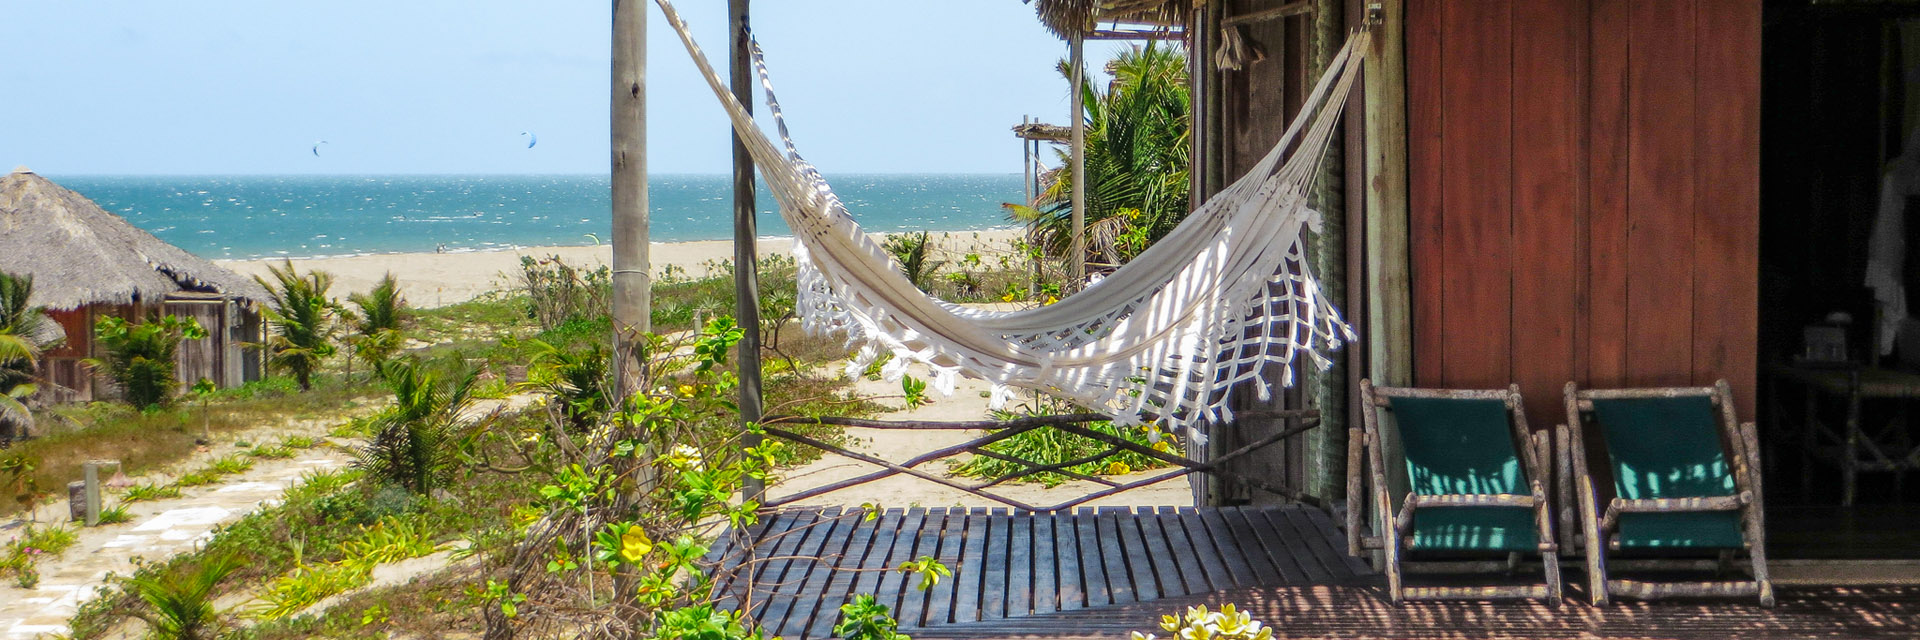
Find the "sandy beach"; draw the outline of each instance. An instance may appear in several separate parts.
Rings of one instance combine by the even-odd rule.
[[[326,271],[334,276],[333,295],[340,297],[369,290],[386,272],[392,271],[399,279],[410,304],[421,307],[437,307],[466,301],[484,293],[509,287],[523,256],[557,256],[572,265],[597,266],[611,263],[611,245],[587,246],[539,246],[497,251],[453,253],[403,253],[340,257],[291,259],[296,269]],[[657,276],[670,266],[694,276],[706,275],[710,263],[731,259],[734,250],[730,240],[651,243],[650,254],[651,271]],[[935,233],[940,251],[951,254],[1005,252],[1022,233],[1017,228]],[[269,277],[268,266],[282,263],[276,259],[216,260],[217,264],[242,274]],[[791,253],[792,239],[788,237],[762,238],[757,247],[760,256]]]

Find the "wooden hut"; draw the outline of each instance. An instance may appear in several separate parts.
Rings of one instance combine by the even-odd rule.
[[[1348,31],[1378,20],[1362,88],[1351,98],[1341,143],[1325,164],[1315,207],[1332,215],[1315,251],[1316,267],[1362,337],[1332,371],[1273,401],[1281,408],[1318,406],[1332,426],[1290,450],[1276,450],[1255,464],[1318,495],[1340,499],[1346,416],[1359,416],[1351,396],[1362,376],[1386,384],[1464,388],[1521,385],[1535,430],[1565,420],[1559,389],[1569,381],[1591,388],[1731,384],[1741,418],[1760,421],[1773,544],[1781,554],[1920,558],[1920,540],[1909,533],[1920,512],[1909,474],[1920,469],[1920,430],[1909,417],[1920,387],[1920,325],[1875,322],[1886,310],[1866,288],[1879,212],[1906,199],[1905,237],[1881,240],[1910,247],[1898,269],[1908,291],[1920,291],[1920,177],[1891,181],[1903,161],[1920,168],[1920,25],[1920,5],[1882,0],[1390,0],[1206,1],[1038,0],[1041,17],[1064,36],[1159,29],[1188,43],[1194,87],[1194,195],[1203,198],[1244,172],[1298,111],[1300,96]],[[1821,327],[1846,336],[1846,363],[1806,367],[1809,338]],[[1200,497],[1214,503],[1261,498],[1230,487],[1214,487]],[[1901,344],[1891,361],[1875,347]]]
[[[84,197],[22,167],[0,179],[0,271],[31,274],[34,278],[33,304],[45,307],[66,335],[65,343],[44,353],[42,369],[52,401],[83,401],[111,395],[113,391],[80,362],[92,356],[95,319],[106,316],[137,318],[155,312],[194,318],[208,331],[208,338],[183,342],[177,354],[178,379],[190,382],[205,377],[226,388],[262,377],[260,353],[243,345],[261,341],[262,326],[257,306],[268,294],[258,283],[166,243]]]

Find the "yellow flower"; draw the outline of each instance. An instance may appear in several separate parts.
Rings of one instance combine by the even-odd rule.
[[[1056,296],[1050,295],[1042,305],[1050,305],[1058,302],[1059,300]]]
[[[1171,451],[1171,446],[1167,440],[1160,440],[1162,441],[1156,442],[1151,446],[1154,450],[1165,453]]]
[[[1111,461],[1105,468],[1105,472],[1110,475],[1123,475],[1131,472],[1130,466],[1123,462],[1119,461]]]
[[[695,387],[691,385],[680,385],[678,391],[682,396],[692,397],[695,392]]]
[[[1009,293],[1002,296],[1001,298],[1003,302],[1012,302],[1016,300],[1016,296],[1013,293]]]
[[[636,526],[631,528],[621,536],[621,544],[620,555],[623,560],[631,564],[638,564],[653,547],[652,543],[641,528]]]

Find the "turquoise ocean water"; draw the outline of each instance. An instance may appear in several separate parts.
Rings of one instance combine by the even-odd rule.
[[[312,257],[378,253],[487,250],[523,246],[591,244],[610,240],[609,179],[605,176],[488,176],[48,176],[170,243],[207,258]],[[868,231],[959,231],[1010,226],[1001,204],[1022,199],[1021,175],[874,175],[829,176],[835,190]],[[666,175],[650,180],[651,239],[660,242],[728,239],[732,234],[729,175]],[[759,236],[789,234],[764,188],[759,195]]]

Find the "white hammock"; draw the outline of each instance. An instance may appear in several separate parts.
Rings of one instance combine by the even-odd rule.
[[[1178,227],[1118,271],[1056,304],[1009,313],[970,309],[929,297],[906,279],[883,248],[864,233],[816,170],[795,152],[756,42],[753,52],[771,112],[786,148],[784,157],[724,85],[668,0],[656,0],[729,116],[794,233],[799,292],[798,313],[807,332],[842,332],[860,352],[846,370],[855,376],[887,352],[894,358],[882,368],[887,379],[898,379],[912,362],[931,368],[934,389],[950,394],[959,374],[993,382],[992,406],[999,409],[1018,387],[1039,390],[1108,414],[1122,426],[1157,420],[1204,441],[1197,427],[1209,421],[1231,421],[1230,392],[1239,383],[1254,381],[1262,401],[1271,397],[1265,366],[1282,365],[1282,385],[1292,385],[1291,364],[1303,353],[1322,369],[1331,363],[1316,350],[1336,348],[1354,336],[1319,290],[1305,259],[1302,227],[1319,228],[1318,214],[1307,208],[1307,193],[1365,52],[1366,31],[1359,32],[1342,48],[1311,92],[1301,114],[1254,169],[1199,207]]]

